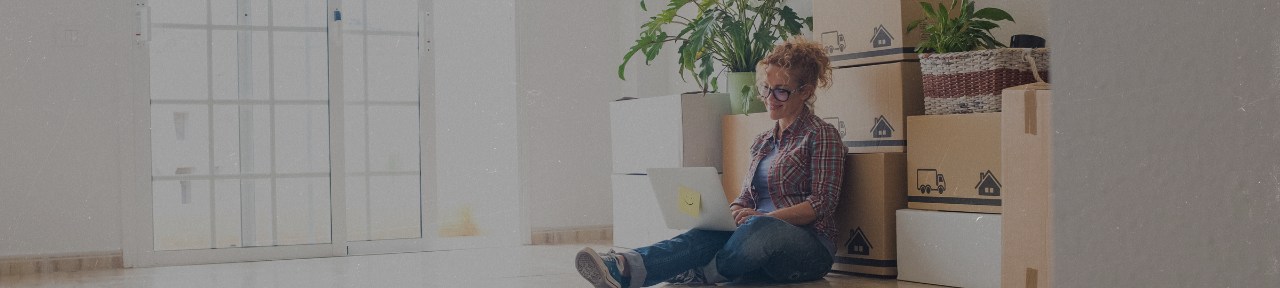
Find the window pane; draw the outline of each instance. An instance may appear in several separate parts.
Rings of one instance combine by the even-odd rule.
[[[421,221],[420,207],[421,199],[419,175],[398,175],[396,176],[376,176],[370,178],[370,200],[374,205],[370,214],[373,231],[372,235],[374,239],[391,239],[412,238],[421,237],[420,219]]]
[[[194,24],[205,24],[207,19],[206,10],[206,0],[152,0],[147,2],[151,9],[151,19],[153,23],[171,23]],[[154,39],[159,39],[159,37],[154,37]]]
[[[239,180],[239,189],[241,201],[241,223],[242,243],[246,246],[273,246],[273,199],[271,181],[267,179],[255,180],[251,179]]]
[[[268,0],[210,0],[212,5],[212,17],[214,25],[242,25],[267,26],[269,15],[267,14]],[[274,2],[280,2],[283,0],[278,0]],[[201,20],[205,16],[201,15]]]
[[[264,26],[268,25],[268,19],[270,16],[268,13],[268,0],[239,0],[241,5],[247,5],[239,9],[240,12],[246,12],[250,15],[246,17],[250,19],[247,25]]]
[[[219,180],[215,182],[215,211],[216,237],[217,244],[214,248],[222,248],[241,247],[241,215],[240,180]]]
[[[370,170],[383,173],[396,173],[390,176],[370,176],[369,191],[371,232],[373,239],[391,239],[420,237],[420,207],[421,197],[419,171],[418,106],[370,106],[368,116],[369,125],[368,134],[369,148],[367,152]]]
[[[323,0],[276,0],[273,2],[274,26],[315,27],[325,27],[327,19],[327,3]]]
[[[418,19],[417,11],[418,7],[416,0],[386,0],[374,2],[367,7],[368,11],[367,15],[369,26],[369,30],[376,31],[417,31]]]
[[[152,29],[154,41],[150,42],[150,75],[151,99],[208,99],[207,58],[207,36],[206,31],[200,30],[178,29]]]
[[[361,241],[370,239],[369,230],[369,216],[367,187],[367,176],[348,174],[346,192],[346,207],[347,235],[348,241]]]
[[[233,31],[213,31],[212,60],[212,87],[213,99],[223,100],[238,99],[238,84],[237,32]]]
[[[213,24],[218,25],[237,25],[237,4],[240,0],[209,0],[211,5],[212,17]]]
[[[270,60],[268,33],[264,31],[214,31],[213,57],[214,83],[214,98],[221,100],[243,99],[270,100]]]
[[[271,163],[273,150],[271,143],[273,141],[270,105],[241,105],[239,109],[240,117],[240,155],[251,154],[253,165],[244,163],[249,156],[241,156],[241,172],[248,173],[271,173],[273,168]],[[252,117],[244,115],[251,112]],[[253,135],[248,139],[246,135]],[[253,150],[246,150],[251,146]],[[288,149],[286,146],[281,148]]]
[[[363,30],[365,24],[364,7],[367,3],[363,0],[343,0],[341,6],[343,20],[342,20],[344,29],[349,30]]]
[[[369,108],[369,114],[370,128],[368,132],[369,138],[369,152],[370,170],[375,171],[419,171],[419,120],[418,113],[419,107],[413,106],[374,106]]]
[[[286,178],[277,180],[276,207],[278,240],[276,245],[286,245],[324,243],[330,243],[329,183],[328,178]]]
[[[419,97],[418,64],[418,48],[417,37],[403,36],[368,36],[369,99],[375,101],[418,101]]]
[[[214,123],[214,140],[213,144],[214,154],[214,167],[213,169],[215,174],[240,174],[239,137],[239,129],[238,106],[230,105],[215,105],[212,120]]]
[[[275,32],[275,47],[275,99],[282,100],[326,100],[328,95],[327,87],[328,83],[327,66],[327,39],[325,33],[303,32]]]
[[[182,174],[191,175],[208,175],[208,155],[209,151],[208,130],[208,105],[151,105],[151,112],[152,172],[152,176],[170,176]]]
[[[153,205],[154,249],[161,250],[204,249],[211,248],[209,180],[184,180],[180,181],[153,181]]]
[[[329,144],[328,107],[321,105],[276,105],[276,142],[277,150],[276,157],[277,173],[329,172]]]
[[[219,174],[249,174],[253,173],[266,174],[271,172],[271,137],[270,106],[264,105],[214,105],[214,126],[215,133],[214,140],[215,168]]]

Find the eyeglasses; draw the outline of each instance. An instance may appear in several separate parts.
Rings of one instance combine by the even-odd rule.
[[[801,86],[794,90],[789,90],[778,88],[771,88],[766,85],[761,88],[760,95],[770,95],[777,100],[782,102],[786,102],[793,91],[798,91],[804,88],[807,84]]]

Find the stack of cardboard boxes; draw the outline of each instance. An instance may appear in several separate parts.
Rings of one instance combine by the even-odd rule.
[[[822,44],[828,53],[833,68],[831,89],[818,92],[815,113],[841,130],[844,143],[848,148],[845,175],[836,215],[838,229],[834,270],[864,274],[889,276],[898,275],[899,269],[895,212],[906,207],[906,169],[908,154],[907,116],[924,114],[921,68],[914,47],[922,40],[919,30],[906,34],[907,23],[923,17],[918,1],[885,0],[865,1],[815,0],[814,5],[814,40]]]
[[[1002,91],[1003,113],[917,116],[908,117],[908,190],[908,209],[898,210],[899,279],[958,287],[1050,287],[1051,223],[1049,204],[1051,193],[1051,99],[1047,83],[1011,87]]]
[[[1048,287],[1048,121],[1047,98],[1024,97],[1025,92],[1042,88],[1013,87],[1006,91],[1003,113],[924,116],[921,70],[914,48],[922,39],[919,30],[906,34],[905,24],[924,17],[918,0],[814,0],[814,40],[824,45],[834,69],[831,89],[818,91],[814,113],[840,130],[848,152],[837,217],[838,226],[836,263],[832,270],[872,275],[895,276],[902,280],[961,287],[1001,287],[1002,277],[1006,287]],[[767,113],[723,116],[724,171],[723,182],[727,199],[735,199],[747,180],[750,142],[759,134],[774,127]],[[1014,190],[1036,192],[1006,196]],[[1016,217],[1002,223],[1002,213]],[[1029,95],[1047,94],[1047,89]]]
[[[914,116],[908,117],[908,152],[908,209],[898,210],[898,242],[900,250],[900,273],[898,278],[902,280],[960,287],[1000,287],[1000,249],[1003,176],[1001,168],[1001,113]]]

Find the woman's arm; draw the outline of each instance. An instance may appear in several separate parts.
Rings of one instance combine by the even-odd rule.
[[[845,172],[845,158],[847,150],[840,138],[838,130],[828,124],[818,130],[810,164],[811,178],[811,193],[806,202],[816,217],[827,217],[835,211],[839,198],[840,190]]]
[[[766,215],[774,217],[796,226],[808,225],[817,219],[817,215],[813,207],[809,201],[805,201],[805,202],[785,208],[777,210]]]

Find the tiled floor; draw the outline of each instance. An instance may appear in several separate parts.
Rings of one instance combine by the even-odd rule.
[[[0,287],[592,287],[579,277],[573,265],[573,256],[582,245],[543,245],[500,248],[309,259],[221,264],[55,273],[0,277]],[[787,285],[773,285],[780,287],[818,287],[927,288],[936,286],[888,279],[861,277],[845,274],[833,273],[821,281]],[[728,283],[721,286],[772,286],[766,283]],[[602,252],[612,248],[607,245],[587,245]],[[688,287],[680,285],[658,285],[663,286]]]

